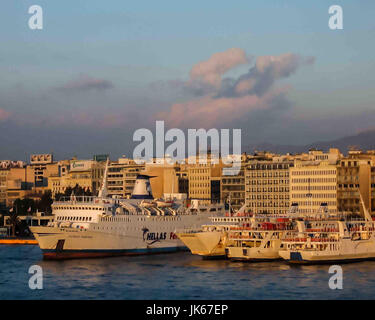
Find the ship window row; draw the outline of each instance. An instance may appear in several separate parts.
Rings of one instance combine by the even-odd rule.
[[[103,222],[121,222],[126,221],[124,222],[129,222],[133,221],[129,218],[127,217],[102,217],[101,220]],[[159,215],[158,220],[171,221],[180,221],[181,219],[181,217],[171,216],[160,216]],[[146,221],[146,218],[144,217],[140,217],[136,220],[141,221]]]
[[[263,202],[250,202],[248,203],[248,207],[253,208],[258,207],[262,208],[267,207],[272,207],[270,208],[276,207],[274,208],[281,207],[289,207],[289,203],[287,202],[283,202],[284,201],[280,202],[269,202],[271,203]]]
[[[103,210],[103,208],[95,207],[72,207],[60,206],[56,206],[55,209],[58,210]]]
[[[58,216],[57,219],[59,221],[92,221],[92,217],[84,217],[80,216],[82,217],[75,216],[71,217],[67,216]]]
[[[287,169],[289,168],[289,164],[266,164],[260,165],[258,164],[254,165],[256,164],[252,165],[249,165],[248,168],[250,170],[270,170],[283,169]]]

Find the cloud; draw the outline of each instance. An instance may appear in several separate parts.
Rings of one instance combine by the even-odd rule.
[[[239,97],[222,97],[218,98],[207,95],[201,98],[195,99],[187,102],[174,104],[169,111],[157,113],[157,118],[167,121],[167,123],[176,127],[180,127],[184,128],[191,127],[200,127],[209,128],[240,119],[253,110],[260,110],[269,108],[273,103],[284,96],[286,88],[271,91],[259,98],[257,95],[247,95]]]
[[[81,74],[77,79],[69,81],[64,85],[59,87],[57,87],[57,89],[62,91],[77,92],[81,92],[88,91],[92,90],[101,91],[113,88],[114,86],[112,82],[104,79],[100,79],[91,77],[87,75]]]
[[[227,72],[237,66],[250,62],[244,50],[237,48],[232,48],[222,52],[216,53],[211,56],[208,60],[200,62],[193,67],[190,72],[190,83],[196,82],[200,82],[201,84],[211,86],[215,88],[220,87],[221,83],[221,77]]]
[[[287,53],[277,56],[261,56],[256,59],[255,63],[248,72],[236,78],[222,78],[223,75],[231,69],[241,64],[248,62],[245,52],[241,49],[234,48],[211,56],[209,60],[199,63],[190,70],[190,78],[184,86],[190,88],[194,97],[187,101],[173,104],[168,111],[160,112],[155,115],[156,119],[164,119],[169,125],[177,127],[194,127],[198,126],[207,128],[242,119],[254,110],[286,109],[288,105],[286,97],[289,88],[275,88],[274,84],[277,80],[291,76],[303,65],[308,65],[314,63],[314,58],[307,58],[291,53]]]
[[[5,110],[0,108],[0,121],[4,121],[9,119],[11,115],[11,113]]]
[[[239,77],[234,86],[234,90],[235,94],[254,94],[261,95],[267,91],[278,79],[287,78],[297,71],[298,68],[304,65],[308,65],[314,63],[315,59],[311,57],[306,58],[292,53],[288,53],[277,56],[261,56],[256,59],[255,66],[250,69],[249,72]]]

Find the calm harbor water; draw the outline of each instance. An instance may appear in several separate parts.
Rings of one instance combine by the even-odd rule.
[[[262,263],[245,263],[215,260],[204,260],[187,252],[161,255],[61,261],[43,261],[39,247],[35,246],[12,246],[0,245],[0,299],[373,299],[375,295],[375,262],[364,262],[343,265],[344,278],[342,290],[331,290],[328,286],[329,277],[328,270],[329,266],[290,266],[282,262]],[[28,270],[30,265],[40,265],[43,270],[43,290],[30,290],[28,284],[29,277]]]

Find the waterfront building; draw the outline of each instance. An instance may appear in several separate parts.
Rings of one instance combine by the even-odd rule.
[[[290,204],[289,195],[289,168],[293,166],[293,162],[287,158],[274,157],[259,157],[251,159],[247,162],[245,172],[245,196],[246,206],[249,211],[256,213],[285,214],[289,209]]]
[[[375,211],[374,203],[375,199],[375,187],[374,183],[375,179],[375,155],[373,151],[367,151],[366,153],[353,150],[349,152],[347,157],[341,159],[338,165],[338,210],[345,212],[359,212],[364,215],[360,200],[360,195],[362,196],[365,206],[370,213]]]
[[[299,212],[302,213],[310,213],[317,212],[322,206],[326,207],[329,213],[337,213],[337,168],[336,164],[331,164],[327,161],[304,161],[296,160],[293,167],[290,168],[290,202],[298,204]]]
[[[144,170],[145,166],[140,164],[136,164],[134,160],[124,157],[120,158],[115,162],[111,162],[108,169],[107,182],[107,188],[109,196],[118,196],[124,198],[129,198],[133,190],[137,176],[140,172]],[[100,179],[104,173],[102,171],[101,174],[95,175],[95,178],[98,179],[96,183],[96,191],[100,186]],[[99,170],[103,170],[102,166]]]
[[[188,164],[188,168],[187,170],[188,174],[189,188],[189,199],[200,199],[202,204],[207,204],[220,202],[222,198],[220,193],[221,189],[221,180],[222,174],[223,164],[212,157],[211,159],[211,154],[207,154],[207,163],[199,163],[199,159],[200,155],[197,155],[195,164]]]
[[[48,189],[50,189],[54,198],[57,194],[61,194],[65,192],[67,188],[73,188],[77,185],[84,189],[85,191],[89,192],[96,193],[100,186],[100,182],[102,178],[105,162],[103,161],[99,162],[94,160],[78,160],[74,158],[66,161],[62,161],[58,163],[59,169],[57,174],[53,175],[49,178],[49,182]]]
[[[0,204],[6,204],[7,200],[7,175],[9,174],[9,170],[5,169],[0,169]]]
[[[240,172],[232,175],[222,175],[221,180],[221,189],[220,193],[221,197],[221,201],[226,202],[229,200],[232,207],[235,211],[241,208],[245,202],[245,171],[246,163],[247,159],[246,154],[242,155],[241,167]]]
[[[58,163],[53,161],[53,154],[34,154],[30,156],[30,164],[29,166],[32,172],[31,173],[34,179],[33,180],[34,187],[38,188],[43,187],[48,187],[48,178],[53,175],[56,175],[59,171],[59,167]]]

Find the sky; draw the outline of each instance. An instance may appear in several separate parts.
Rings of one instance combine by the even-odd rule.
[[[135,145],[132,139],[134,131],[140,128],[155,130],[155,120],[165,120],[167,128],[217,128],[242,129],[242,144],[268,143],[296,145],[335,139],[375,128],[375,72],[374,51],[375,21],[373,17],[375,2],[370,0],[345,1],[311,0],[193,1],[91,1],[3,0],[1,9],[0,30],[0,159],[28,159],[31,153],[52,153],[59,159],[70,157],[91,158],[93,154],[111,153],[111,159],[124,155],[131,156]],[[43,8],[43,30],[31,30],[28,25],[29,7],[36,4]],[[343,10],[343,30],[330,30],[328,7],[339,4]]]

